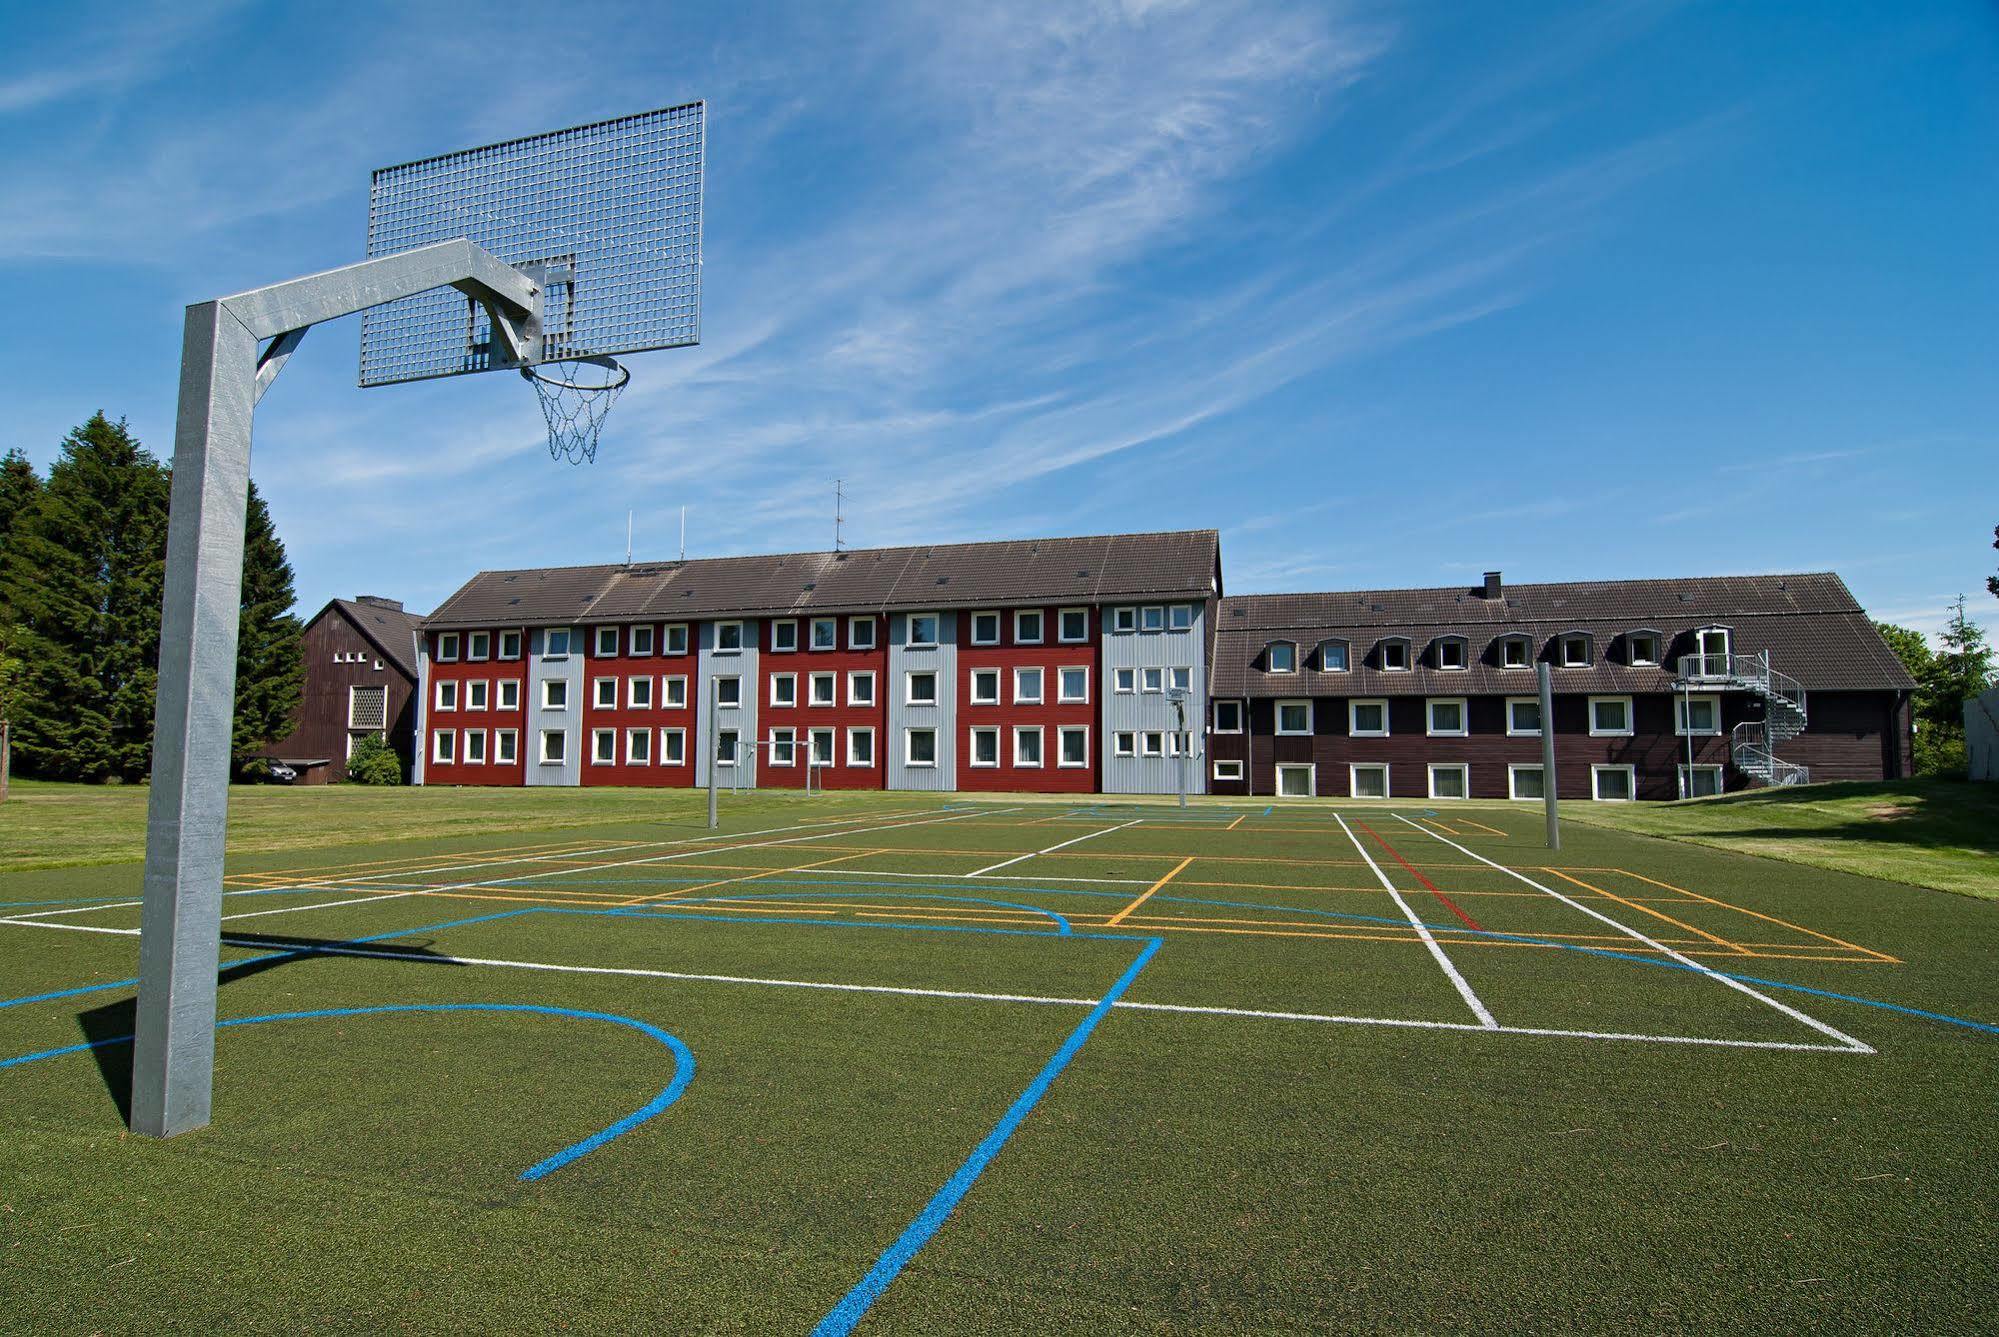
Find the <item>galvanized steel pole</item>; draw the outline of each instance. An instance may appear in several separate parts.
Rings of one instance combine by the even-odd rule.
[[[707,771],[707,826],[711,831],[718,827],[717,775],[719,759],[719,678],[711,673],[710,680],[711,688],[708,718]]]
[[[1553,717],[1551,671],[1549,665],[1544,661],[1538,664],[1538,686],[1542,744],[1542,777],[1547,847],[1552,850],[1560,850],[1560,838],[1555,761],[1555,723]]]

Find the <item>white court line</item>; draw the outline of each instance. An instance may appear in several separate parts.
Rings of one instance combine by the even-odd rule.
[[[969,877],[979,877],[1039,856],[1048,854],[1087,840],[1140,824],[1145,819],[1141,818],[1090,833],[1035,851],[1012,858],[965,875]]]
[[[372,903],[416,895],[416,892],[405,891],[356,897],[339,901],[325,902],[302,906],[283,906],[271,909],[221,916],[221,923],[268,915],[292,913],[351,905]]]
[[[1335,820],[1402,912],[1412,925],[1432,955],[1484,1028],[1495,1029],[1499,1024],[1474,991],[1424,923],[1381,869],[1336,811]]]
[[[1861,1041],[1712,968],[1674,950],[1609,916],[1560,892],[1539,883],[1522,873],[1487,858],[1398,814],[1392,814],[1411,827],[1491,867],[1499,870],[1651,947],[1679,964],[1759,1001],[1858,1052],[1873,1053],[1873,1049]]]
[[[136,928],[116,928],[94,925],[62,924],[19,918],[0,918],[0,925],[11,925],[55,930],[127,936],[139,936],[140,930]]]

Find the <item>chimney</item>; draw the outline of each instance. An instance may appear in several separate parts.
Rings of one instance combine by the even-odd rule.
[[[1498,571],[1488,571],[1484,573],[1482,597],[1489,600],[1499,600],[1502,596],[1502,573]]]
[[[396,611],[402,611],[403,605],[401,601],[373,595],[363,594],[356,596],[356,602]]]

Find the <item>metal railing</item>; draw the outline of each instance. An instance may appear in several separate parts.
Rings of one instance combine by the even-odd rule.
[[[1806,691],[1796,679],[1772,669],[1767,650],[1753,655],[1725,654],[1697,654],[1680,657],[1678,688],[1734,688],[1754,692],[1765,704],[1765,720],[1739,723],[1731,732],[1731,760],[1744,773],[1773,786],[1807,783],[1809,776],[1807,767],[1777,757],[1775,748],[1804,732],[1807,721]]]

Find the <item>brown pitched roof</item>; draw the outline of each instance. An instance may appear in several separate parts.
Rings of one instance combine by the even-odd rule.
[[[1736,654],[1770,651],[1774,668],[1799,680],[1806,689],[1909,690],[1914,683],[1836,573],[1508,585],[1491,601],[1474,587],[1237,596],[1221,600],[1212,691],[1219,696],[1457,695],[1533,691],[1533,672],[1498,668],[1496,643],[1504,634],[1527,634],[1539,658],[1563,631],[1585,631],[1594,637],[1592,668],[1557,670],[1555,687],[1562,692],[1649,692],[1669,690],[1677,656],[1693,652],[1691,633],[1700,626],[1727,625]],[[1635,630],[1657,630],[1664,639],[1665,663],[1653,669],[1623,663],[1621,637]],[[1310,650],[1328,638],[1348,640],[1352,671],[1325,674],[1307,666]],[[1376,642],[1388,637],[1408,637],[1416,665],[1409,671],[1383,672],[1373,666]],[[1469,640],[1468,670],[1430,668],[1433,641],[1452,634]],[[1272,675],[1262,669],[1264,647],[1281,638],[1299,644],[1300,672]]]
[[[420,615],[375,603],[335,598],[309,621],[315,622],[337,608],[390,662],[412,679],[416,678],[418,669],[415,638],[425,621]]]
[[[815,612],[867,612],[898,608],[999,606],[1159,597],[1206,597],[1218,579],[1219,539],[1215,530],[1183,531],[712,558],[673,562],[479,572],[424,621],[431,628],[665,621],[729,614],[760,615]]]

